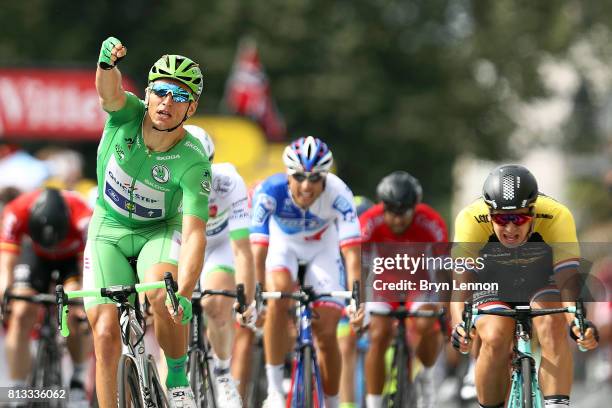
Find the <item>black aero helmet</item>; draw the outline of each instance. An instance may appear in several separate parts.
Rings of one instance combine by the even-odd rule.
[[[59,190],[51,188],[47,188],[41,192],[30,211],[29,224],[29,234],[34,242],[44,247],[53,247],[65,238],[69,229],[69,212],[67,204]]]
[[[383,202],[386,210],[397,213],[402,213],[411,209],[422,200],[422,188],[418,180],[405,171],[395,171],[382,179],[377,186],[377,195],[379,200]]]
[[[485,202],[491,209],[502,210],[510,210],[514,209],[527,208],[534,204],[538,196],[538,187],[536,179],[528,169],[520,165],[507,164],[499,166],[492,170],[485,181],[483,188],[483,197]]]

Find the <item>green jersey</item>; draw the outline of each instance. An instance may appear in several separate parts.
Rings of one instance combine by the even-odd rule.
[[[105,209],[107,214],[126,226],[137,227],[154,224],[160,221],[173,218],[180,213],[195,216],[205,221],[208,219],[208,200],[211,184],[211,167],[201,142],[189,133],[167,152],[151,152],[144,143],[142,129],[143,118],[146,113],[144,102],[131,93],[126,92],[127,99],[125,105],[121,110],[109,113],[98,149],[97,162],[98,199],[97,204]]]

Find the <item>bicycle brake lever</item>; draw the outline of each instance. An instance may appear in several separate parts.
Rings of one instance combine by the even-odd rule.
[[[241,283],[236,285],[236,297],[238,304],[238,309],[237,311],[241,314],[245,312],[247,308],[244,284]]]
[[[174,311],[173,316],[177,316],[179,311],[179,303],[174,291],[178,290],[178,284],[174,280],[170,272],[164,272],[164,280],[167,294],[170,299]]]
[[[354,302],[355,310],[360,307],[360,282],[356,280],[353,283],[352,292],[352,296],[351,301]]]

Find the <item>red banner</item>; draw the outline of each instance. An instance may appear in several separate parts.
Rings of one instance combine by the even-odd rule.
[[[95,140],[100,138],[104,125],[106,115],[99,105],[99,100],[95,87],[95,70],[54,70],[32,69],[0,69],[0,138]],[[134,92],[135,88],[130,80],[123,76],[123,88]]]

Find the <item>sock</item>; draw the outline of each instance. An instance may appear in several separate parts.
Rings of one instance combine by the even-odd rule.
[[[283,395],[282,385],[283,375],[283,370],[284,366],[283,364],[279,365],[272,365],[266,364],[266,374],[268,382],[268,394],[275,393]]]
[[[383,396],[381,395],[367,394],[366,397],[366,407],[369,408],[382,408],[383,398]]]
[[[331,396],[327,395],[326,394],[324,398],[325,402],[325,407],[328,408],[339,408],[339,396],[337,395]]]
[[[87,363],[74,363],[73,366],[73,373],[71,379],[71,383],[79,383],[80,385],[84,385],[85,383],[85,376],[87,367]]]
[[[568,395],[553,395],[549,396],[545,396],[544,398],[545,406],[547,408],[562,408],[569,407],[570,405],[570,399]]]
[[[224,360],[219,359],[216,354],[213,354],[214,368],[214,374],[217,376],[223,375],[229,373],[230,368],[231,364],[231,358]]]
[[[176,387],[185,387],[189,385],[185,367],[185,365],[187,358],[186,354],[177,359],[173,359],[166,356],[168,371],[166,382],[166,385],[168,389]]]
[[[356,408],[358,407],[356,403],[354,402],[341,402],[339,406],[339,408]]]
[[[502,408],[504,407],[504,403],[502,402],[501,404],[493,405],[484,405],[480,403],[479,402],[479,407],[482,408]]]

